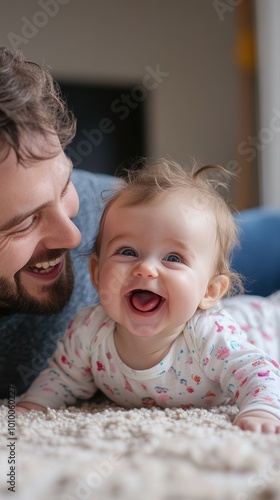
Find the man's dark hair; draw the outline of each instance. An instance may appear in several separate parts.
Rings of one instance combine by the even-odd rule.
[[[35,133],[49,138],[51,133],[57,135],[63,149],[70,143],[76,132],[76,121],[72,113],[67,107],[61,96],[61,92],[58,85],[53,79],[49,71],[35,63],[27,61],[19,50],[14,54],[5,47],[0,47],[0,150],[4,150],[7,155],[11,147],[14,150],[18,161],[22,163],[26,158],[35,159],[45,159],[44,151],[40,157],[25,146],[22,140],[23,136],[33,135]],[[2,155],[0,161],[3,160]]]

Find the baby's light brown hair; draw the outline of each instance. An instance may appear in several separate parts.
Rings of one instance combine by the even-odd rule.
[[[166,196],[172,195],[177,197],[179,203],[186,195],[186,201],[195,204],[196,208],[209,211],[213,216],[216,223],[217,231],[218,256],[215,275],[226,275],[229,279],[228,295],[243,291],[242,280],[240,276],[230,268],[230,257],[233,249],[238,243],[238,229],[232,213],[220,191],[227,188],[232,174],[219,165],[209,165],[199,166],[195,164],[190,167],[184,167],[173,161],[162,159],[155,161],[141,160],[140,164],[136,164],[131,168],[125,170],[125,181],[113,192],[106,205],[100,223],[94,247],[94,253],[99,257],[101,248],[103,230],[108,210],[118,201],[120,206],[125,207],[151,204],[155,202],[163,203]]]

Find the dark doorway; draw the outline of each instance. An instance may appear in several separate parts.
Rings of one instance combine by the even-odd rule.
[[[71,145],[65,150],[73,162],[74,167],[97,173],[113,174],[121,163],[127,163],[137,157],[147,155],[146,138],[145,115],[147,97],[139,85],[131,86],[95,85],[78,83],[59,82],[64,97],[77,119],[77,133]]]

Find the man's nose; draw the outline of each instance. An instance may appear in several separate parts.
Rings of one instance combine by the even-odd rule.
[[[134,267],[133,272],[133,276],[137,277],[148,278],[153,279],[158,277],[158,271],[156,266],[152,259],[145,259],[140,262]]]
[[[62,212],[63,213],[56,214],[49,222],[49,226],[46,232],[41,241],[44,243],[44,246],[50,249],[53,248],[62,248],[69,249],[76,248],[80,244],[81,240],[81,234],[78,228],[68,216],[68,215]]]

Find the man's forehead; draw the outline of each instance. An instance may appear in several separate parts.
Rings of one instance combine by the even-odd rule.
[[[9,153],[5,160],[0,163],[0,191],[3,191],[7,185],[14,184],[21,182],[21,179],[29,177],[31,179],[40,177],[40,175],[47,177],[53,175],[54,177],[58,177],[66,171],[68,173],[72,173],[73,165],[70,159],[66,156],[62,150],[58,151],[56,155],[44,159],[42,158],[37,159],[33,158],[31,159],[27,158],[23,161],[19,162],[14,151],[10,149]]]

